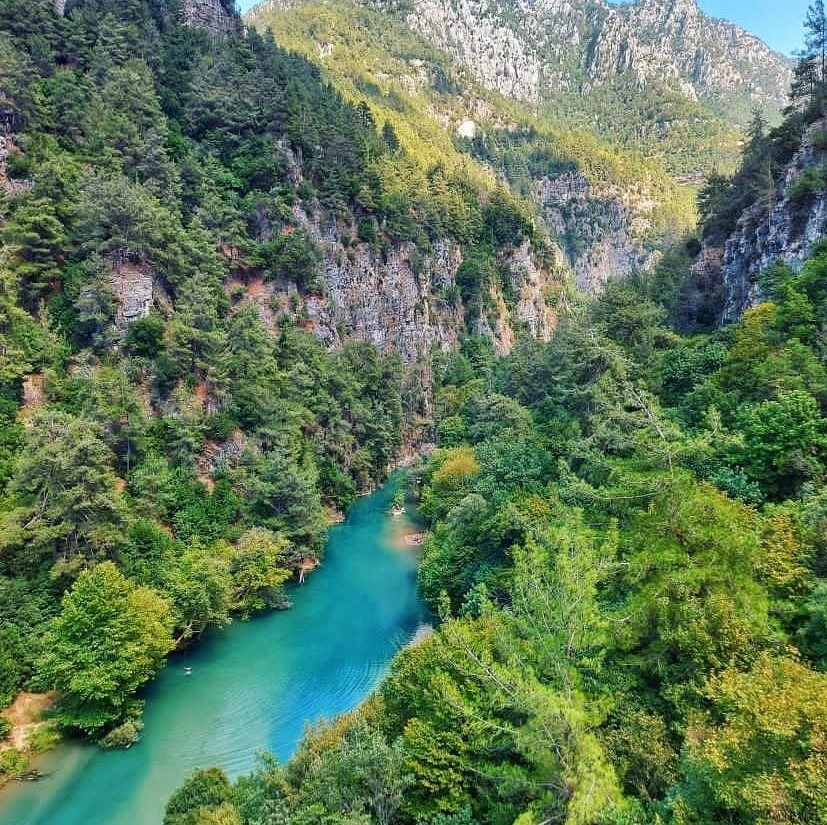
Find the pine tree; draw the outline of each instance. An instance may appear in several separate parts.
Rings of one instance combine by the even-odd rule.
[[[98,428],[91,421],[72,417],[63,412],[45,411],[32,416],[27,443],[12,489],[19,505],[0,518],[0,551],[16,556],[16,570],[37,569],[45,562],[59,563],[51,572],[71,575],[91,562],[113,557],[123,542],[124,507],[111,466],[113,455],[102,439]]]
[[[823,84],[827,78],[827,17],[823,0],[814,0],[809,7],[804,21],[805,31],[805,44],[806,54],[815,59],[818,66],[818,81]]]
[[[27,200],[11,217],[2,233],[2,240],[12,247],[13,256],[10,262],[11,268],[19,279],[24,302],[33,309],[52,283],[60,278],[64,247],[66,242],[64,227],[56,214],[53,203],[43,198]]]

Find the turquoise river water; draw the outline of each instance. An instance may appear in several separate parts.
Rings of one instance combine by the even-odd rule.
[[[146,692],[145,730],[141,741],[126,751],[104,751],[85,745],[63,745],[40,762],[44,780],[16,784],[0,793],[0,825],[160,825],[166,798],[194,768],[220,765],[232,778],[252,770],[258,753],[268,750],[285,760],[293,751],[307,723],[352,709],[371,692],[386,671],[393,654],[411,638],[426,615],[415,591],[416,557],[411,550],[399,549],[393,535],[401,527],[387,515],[398,477],[374,494],[360,499],[350,509],[346,522],[331,529],[323,566],[292,594],[293,608],[233,625],[202,640],[189,652],[175,656]]]

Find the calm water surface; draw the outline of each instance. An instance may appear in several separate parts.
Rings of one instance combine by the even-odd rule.
[[[231,777],[251,771],[259,751],[270,750],[284,760],[292,753],[307,723],[349,710],[359,703],[383,676],[394,653],[409,640],[425,617],[415,589],[416,556],[393,545],[391,520],[387,515],[398,477],[376,493],[361,499],[349,510],[347,522],[331,529],[324,565],[293,593],[294,606],[287,612],[274,613],[245,623],[237,622],[199,643],[193,651],[174,657],[146,693],[145,731],[141,742],[126,751],[102,751],[91,746],[65,745],[43,759],[39,767],[49,776],[38,782],[17,784],[0,794],[0,825],[160,825],[166,798],[194,768],[220,764]],[[192,675],[185,675],[184,667],[192,667]]]

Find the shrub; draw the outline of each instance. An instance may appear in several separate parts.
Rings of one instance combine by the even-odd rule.
[[[825,171],[823,167],[809,167],[803,171],[801,176],[795,184],[791,187],[789,195],[791,200],[797,204],[804,203],[814,195],[824,190],[825,184]]]

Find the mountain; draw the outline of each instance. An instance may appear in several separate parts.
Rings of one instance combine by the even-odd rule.
[[[364,111],[344,101],[309,62],[242,26],[230,3],[192,0],[0,0],[0,626],[0,706],[5,707],[35,673],[65,694],[52,717],[55,723],[114,745],[136,740],[141,706],[129,697],[160,668],[168,651],[237,616],[288,604],[280,585],[321,551],[332,513],[383,479],[400,452],[404,422],[423,410],[426,381],[401,364],[451,346],[483,320],[505,330],[517,320],[526,280],[538,291],[557,282],[532,261],[544,252],[521,205],[490,176],[451,178],[458,194],[448,201],[435,190],[451,188],[437,176],[400,181],[407,156],[390,149]],[[61,598],[71,587],[96,615],[81,647],[103,651],[114,637],[137,643],[114,657],[103,691],[67,683],[66,673],[90,674],[59,641]],[[347,293],[322,264],[321,247],[332,232],[342,241],[338,269],[359,286],[353,328],[339,303]],[[464,249],[487,242],[486,266],[459,291],[454,280]],[[31,770],[25,755],[3,740],[0,785]],[[14,741],[30,752],[52,740]],[[55,647],[44,642],[47,625],[57,632]],[[61,654],[42,659],[46,647]]]
[[[586,94],[622,76],[634,81],[640,89],[650,84],[670,86],[690,99],[710,105],[730,117],[747,114],[756,103],[779,107],[785,102],[790,76],[790,64],[757,38],[733,24],[704,15],[694,0],[643,0],[618,6],[600,0],[374,0],[373,5],[403,17],[410,26],[458,58],[487,86],[515,98],[536,103],[552,101],[563,93]]]
[[[693,0],[643,0],[618,7],[602,0],[364,0],[364,4],[395,16],[430,43],[446,51],[487,88],[546,112],[559,122],[591,129],[603,136],[666,162],[677,175],[699,175],[713,166],[733,166],[738,137],[732,126],[743,126],[756,105],[774,119],[785,102],[791,75],[789,61],[737,26],[705,15]],[[263,5],[295,6],[303,0],[277,0]]]
[[[389,123],[405,152],[428,174],[439,168],[472,168],[482,175],[493,173],[530,206],[538,226],[550,240],[558,270],[569,271],[578,289],[596,293],[606,281],[652,266],[658,252],[694,225],[692,191],[675,183],[659,163],[595,137],[589,130],[563,127],[524,104],[507,98],[482,86],[446,52],[427,43],[399,19],[350,1],[306,0],[302,2],[267,2],[255,8],[245,20],[261,30],[271,29],[280,43],[319,63],[330,80],[354,104],[368,106],[377,124]]]

